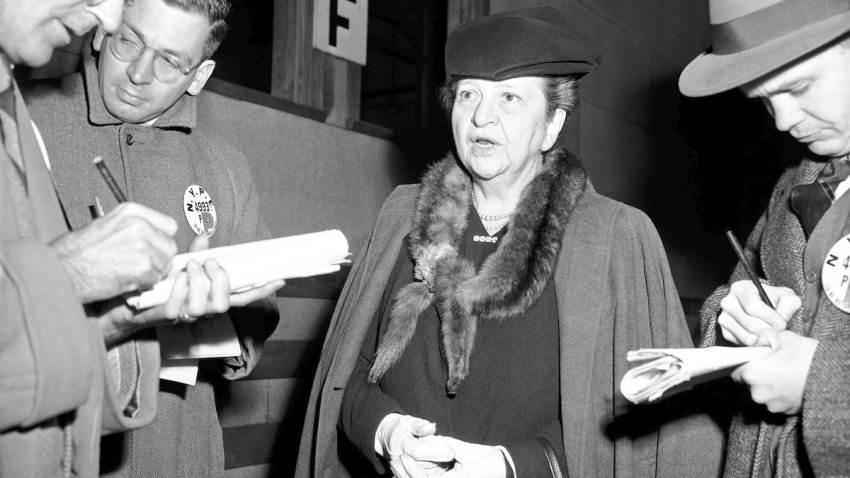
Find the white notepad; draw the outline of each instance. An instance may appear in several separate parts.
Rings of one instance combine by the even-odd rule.
[[[128,297],[127,303],[138,310],[164,304],[170,295],[176,275],[184,269],[189,260],[193,260],[201,264],[208,259],[215,259],[222,268],[228,273],[232,292],[237,292],[254,288],[275,280],[307,277],[332,273],[340,270],[340,265],[348,262],[349,253],[347,240],[340,230],[329,230],[319,232],[215,248],[196,252],[180,254],[174,257],[171,273],[151,289]]]

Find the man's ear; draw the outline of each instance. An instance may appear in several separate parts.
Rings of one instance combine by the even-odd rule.
[[[92,45],[93,50],[100,52],[106,34],[102,26],[98,26],[98,27],[93,38]]]
[[[214,60],[204,60],[197,69],[193,80],[187,89],[187,93],[194,96],[199,94],[201,92],[214,69],[216,64]]]

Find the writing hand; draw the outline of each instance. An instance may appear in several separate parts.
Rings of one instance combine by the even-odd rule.
[[[178,226],[174,219],[144,206],[132,203],[122,203],[105,216],[94,221],[85,227],[65,234],[54,240],[50,245],[67,270],[82,303],[86,304],[115,297],[121,294],[153,285],[169,271],[172,259],[178,250],[173,238]]]
[[[766,329],[771,328],[779,330],[784,330],[788,322],[801,306],[801,299],[790,288],[764,285],[765,292],[777,308],[775,310],[761,300],[754,284],[750,280],[737,281],[731,285],[729,294],[721,300],[721,313],[718,318],[724,338],[737,345],[755,345],[758,341],[758,336]]]

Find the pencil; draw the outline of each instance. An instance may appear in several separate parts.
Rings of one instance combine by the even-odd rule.
[[[775,308],[767,295],[758,277],[747,259],[741,246],[731,230],[727,230],[726,234],[729,241],[736,253],[750,279],[756,288],[762,301],[766,304],[775,309]]]
[[[89,209],[92,219],[97,219],[105,216],[102,205],[98,196],[94,196],[94,204],[89,206]]]
[[[111,174],[106,165],[103,161],[102,157],[99,156],[94,158],[92,162],[96,167],[116,199],[119,203],[126,202],[126,197]]]
[[[95,212],[98,218],[99,217],[103,217],[105,214],[102,205],[98,196],[95,196],[94,201]]]

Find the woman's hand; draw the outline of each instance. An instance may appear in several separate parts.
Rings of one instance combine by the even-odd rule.
[[[422,441],[438,446],[445,446],[451,448],[454,453],[454,463],[449,465],[449,469],[442,475],[447,477],[468,478],[504,478],[508,475],[505,462],[508,455],[507,451],[502,447],[483,445],[470,443],[444,436],[426,436]]]
[[[390,467],[395,477],[404,478],[418,478],[428,476],[441,469],[439,464],[451,462],[455,457],[451,448],[440,444],[433,444],[420,439],[434,434],[436,430],[435,424],[422,419],[407,415],[402,415],[393,413],[386,416],[379,425],[375,437],[375,452],[389,461]]]
[[[757,344],[759,335],[766,329],[771,328],[778,330],[784,330],[788,322],[801,306],[801,299],[789,288],[764,285],[765,291],[770,299],[776,306],[775,310],[761,300],[754,284],[749,280],[735,282],[731,285],[729,294],[720,302],[722,312],[718,318],[718,323],[721,327],[723,337],[734,344],[751,346]]]

